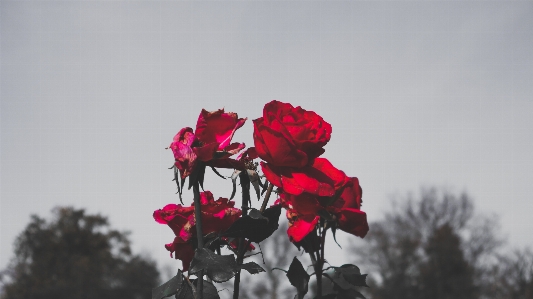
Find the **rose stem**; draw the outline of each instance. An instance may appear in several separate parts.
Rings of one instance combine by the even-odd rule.
[[[195,218],[197,234],[197,247],[199,250],[203,249],[204,244],[203,240],[202,219],[200,196],[199,187],[198,182],[194,182],[193,186],[195,213]],[[203,295],[203,275],[204,271],[202,270],[198,273],[198,277],[196,287],[196,299],[202,299]]]
[[[250,180],[248,174],[246,170],[243,170],[239,175],[242,191],[242,213],[243,217],[248,215],[248,204],[250,200]],[[245,238],[239,238],[239,243],[237,251],[238,255],[237,256],[237,263],[240,267],[243,261],[243,257],[245,253],[249,243],[245,244]],[[233,298],[236,299],[239,297],[240,279],[241,270],[238,270],[235,275],[234,284],[234,289]]]
[[[321,298],[322,294],[322,279],[323,267],[325,259],[325,253],[324,255],[325,245],[325,241],[327,229],[323,227],[321,237],[321,249],[320,247],[321,253],[319,259],[319,268],[317,272],[316,270],[317,278],[317,288],[318,298]]]
[[[263,213],[266,208],[267,204],[269,200],[269,198],[273,189],[273,184],[270,183],[267,190],[265,195],[264,200],[261,207],[260,212]],[[267,182],[268,184],[268,181]]]
[[[261,208],[260,213],[263,213],[269,200],[273,187],[273,186],[274,185],[270,184],[267,189],[263,203]],[[245,244],[244,248],[243,246],[242,255],[244,256],[246,249],[250,246],[251,242],[251,241],[248,240]]]
[[[309,252],[309,255],[313,264],[315,272],[317,284],[317,297],[315,298],[321,298],[322,294],[322,270],[324,262],[324,246],[325,234],[325,230],[322,230],[320,234],[321,236],[321,248],[318,248],[320,249],[316,251],[316,258],[315,256],[315,252],[313,251]],[[313,231],[316,235],[317,231],[317,230]]]

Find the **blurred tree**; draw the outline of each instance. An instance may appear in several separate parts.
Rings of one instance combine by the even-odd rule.
[[[392,209],[386,213],[384,219],[370,224],[369,234],[353,249],[359,253],[359,259],[356,263],[364,268],[371,275],[368,280],[371,288],[366,290],[368,295],[373,299],[472,298],[490,298],[489,276],[491,267],[495,264],[496,250],[502,243],[496,236],[497,219],[474,214],[473,202],[467,194],[456,195],[433,188],[422,190],[420,199],[416,200],[410,195],[405,198],[392,200]]]
[[[490,293],[494,294],[493,298],[520,299],[533,299],[533,252],[528,249],[520,251],[518,250],[507,256],[500,256],[497,265],[494,266],[492,275],[490,277]]]
[[[420,298],[447,299],[464,299],[477,298],[476,288],[473,283],[473,273],[470,264],[465,260],[463,252],[460,246],[461,240],[448,223],[436,229],[429,239],[424,249],[427,259],[420,266]]]
[[[74,299],[83,298],[92,299],[149,298],[153,287],[157,286],[159,274],[154,261],[131,253],[130,246],[126,233],[110,229],[107,218],[99,215],[86,215],[83,209],[77,210],[70,207],[53,209],[54,218],[50,223],[35,215],[31,216],[31,221],[15,241],[15,257],[2,276],[4,282],[2,298],[60,299],[65,298]]]

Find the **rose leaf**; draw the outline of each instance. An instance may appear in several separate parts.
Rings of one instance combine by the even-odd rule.
[[[190,282],[184,280],[182,286],[180,290],[176,295],[175,299],[195,299],[193,290],[191,284],[196,286],[197,279],[195,279]],[[210,282],[203,280],[203,297],[201,298],[208,299],[220,299],[218,291],[214,285]]]
[[[235,259],[234,255],[218,255],[207,249],[203,248],[204,249],[197,249],[189,270],[189,274],[196,274],[205,269],[205,274],[215,282],[224,282],[232,278],[238,270],[238,266]]]
[[[247,271],[251,274],[256,274],[261,272],[265,272],[265,271],[261,266],[254,262],[251,262],[241,265],[241,269],[243,269]]]
[[[305,298],[303,297],[308,291],[308,284],[310,277],[308,273],[307,273],[299,260],[295,256],[287,272],[287,276],[291,284],[297,289],[298,295],[297,295],[299,299]]]
[[[176,294],[182,285],[183,277],[181,270],[178,270],[178,271],[177,275],[173,277],[173,278],[161,285],[153,289],[152,290],[152,299],[159,299],[167,297]]]
[[[248,215],[240,218],[232,224],[228,230],[223,235],[223,236],[236,238],[243,237],[248,239],[253,242],[259,243],[269,237],[273,232],[277,230],[278,226],[279,217],[281,213],[281,207],[279,205],[265,210],[262,215],[257,209],[251,209]]]

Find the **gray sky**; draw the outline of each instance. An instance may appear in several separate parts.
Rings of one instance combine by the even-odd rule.
[[[200,109],[214,110],[223,107],[249,119],[233,140],[253,145],[251,120],[260,117],[263,105],[274,98],[315,111],[334,126],[325,156],[349,175],[359,177],[364,191],[364,208],[370,221],[379,219],[389,203],[388,196],[395,193],[418,192],[420,185],[434,185],[471,193],[480,211],[497,214],[512,246],[532,246],[533,208],[529,187],[533,180],[533,2],[408,1],[341,1],[337,2],[303,1],[174,2],[144,1],[65,1],[1,1],[1,140],[0,268],[4,268],[12,254],[13,239],[28,223],[31,212],[46,216],[55,205],[71,205],[109,216],[114,227],[131,230],[135,249],[152,253],[160,264],[180,265],[169,258],[163,246],[174,238],[171,230],[152,221],[152,211],[177,200],[171,172],[172,152],[165,150],[180,127],[195,126]],[[210,175],[204,186],[216,196],[230,196],[230,183]],[[326,258],[340,265],[344,259],[333,246]],[[184,201],[190,204],[193,193],[187,192]]]

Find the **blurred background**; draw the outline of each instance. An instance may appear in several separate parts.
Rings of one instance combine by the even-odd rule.
[[[131,241],[130,253],[113,255],[117,263],[141,259],[140,264],[160,272],[160,282],[171,277],[181,266],[163,247],[173,239],[172,230],[153,221],[152,212],[178,200],[172,172],[173,154],[166,148],[180,128],[195,125],[200,109],[233,111],[249,119],[232,140],[253,145],[251,120],[261,116],[263,104],[275,99],[318,112],[334,128],[324,156],[350,176],[358,176],[364,191],[363,206],[371,225],[365,240],[338,233],[341,249],[331,240],[325,256],[332,265],[355,262],[371,277],[371,298],[441,298],[423,286],[441,285],[446,290],[457,282],[444,279],[451,273],[463,273],[456,291],[468,298],[487,296],[494,298],[532,298],[531,253],[533,224],[529,185],[533,178],[533,3],[529,1],[72,1],[1,1],[0,156],[0,267],[3,271],[1,289],[5,288],[24,251],[23,232],[37,226],[31,233],[54,230],[62,215],[78,215],[69,221],[79,223],[79,229],[132,232],[120,240]],[[230,197],[231,183],[208,173],[204,187],[218,197]],[[266,284],[265,289],[277,289],[278,297],[262,290],[249,298],[293,298],[294,293]],[[98,215],[109,220],[89,226],[83,215]],[[488,284],[516,293],[514,297],[489,290]],[[184,203],[191,203],[192,191],[184,192]],[[454,271],[443,269],[452,263]],[[479,243],[482,249],[470,248]]]

